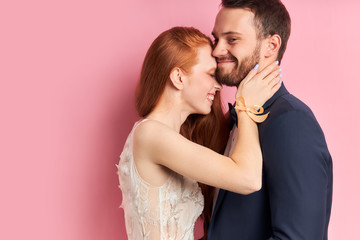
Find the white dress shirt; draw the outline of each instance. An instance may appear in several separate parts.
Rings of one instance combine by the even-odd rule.
[[[238,129],[235,123],[232,130],[231,129],[230,137],[229,137],[227,145],[225,150],[224,153],[225,156],[229,156],[233,153],[236,141],[237,141],[238,135]],[[218,195],[220,189],[219,188],[215,188],[215,190],[213,202],[212,213],[213,213],[215,208],[216,202]]]

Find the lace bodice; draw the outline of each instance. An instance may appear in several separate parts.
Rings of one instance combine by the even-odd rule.
[[[126,141],[123,151],[121,154],[119,164],[117,165],[120,185],[119,186],[122,192],[122,202],[121,207],[124,209],[126,229],[129,240],[140,240],[145,239],[158,240],[178,240],[182,239],[186,240],[190,240],[194,239],[194,226],[197,219],[203,210],[204,200],[200,189],[196,181],[184,177],[174,172],[172,172],[166,183],[159,187],[152,186],[144,181],[138,173],[134,161],[132,147],[134,129],[142,122],[138,122],[134,126]]]

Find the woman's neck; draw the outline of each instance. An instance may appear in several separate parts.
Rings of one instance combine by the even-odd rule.
[[[148,119],[155,120],[160,122],[166,125],[171,128],[177,132],[180,132],[181,125],[185,122],[190,113],[182,109],[182,103],[175,101],[174,100],[170,101],[164,99],[160,99],[159,103],[155,106],[154,110],[148,115],[145,117]]]

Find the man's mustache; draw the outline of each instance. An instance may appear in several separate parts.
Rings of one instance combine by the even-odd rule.
[[[235,57],[231,56],[225,56],[223,57],[219,57],[215,59],[218,61],[232,61],[237,62],[237,59]]]

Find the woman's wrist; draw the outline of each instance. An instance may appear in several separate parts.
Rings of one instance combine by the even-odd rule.
[[[242,111],[236,110],[236,115],[237,113],[238,122],[239,120],[244,121],[242,120],[246,119],[255,123],[248,115],[245,111]]]
[[[238,114],[240,113],[244,113],[252,120],[257,123],[260,123],[264,121],[267,117],[269,113],[263,114],[264,113],[264,109],[261,107],[257,105],[247,106],[244,97],[240,96],[237,99],[236,97],[236,102],[235,109]]]

